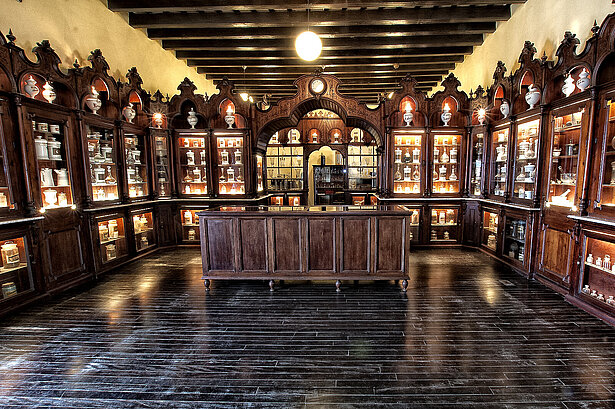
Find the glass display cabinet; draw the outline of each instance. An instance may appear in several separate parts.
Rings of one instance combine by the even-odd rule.
[[[420,234],[421,228],[421,208],[417,208],[407,207],[409,211],[411,209],[410,226],[409,231],[411,243],[419,243],[421,240]]]
[[[198,243],[200,240],[200,233],[199,222],[198,218],[197,213],[207,208],[180,208],[180,215],[182,230],[182,242],[187,243]]]
[[[0,300],[0,304],[4,301],[24,293],[31,292],[34,288],[27,244],[25,237],[22,236],[0,241],[1,266],[0,269],[0,283],[1,289]]]
[[[423,165],[424,161],[423,154],[423,142],[425,138],[425,134],[423,130],[399,129],[392,132],[394,144],[393,145],[393,191],[395,195],[412,195],[417,196],[421,195],[424,189]]]
[[[217,155],[218,175],[218,187],[220,195],[244,195],[246,191],[244,173],[244,159],[245,155],[244,148],[244,133],[219,133],[215,132],[215,138]]]
[[[73,206],[73,195],[72,191],[69,158],[64,124],[59,122],[51,121],[36,116],[32,121],[32,129],[34,137],[36,164],[36,170],[39,175],[42,208],[47,209]]]
[[[101,263],[104,265],[123,258],[129,255],[125,231],[124,221],[123,217],[113,216],[109,218],[105,218],[97,222],[98,230]]]
[[[508,154],[509,132],[509,127],[493,131],[491,143],[491,153],[490,160],[491,164],[490,169],[490,187],[489,191],[491,195],[504,197],[506,192],[506,187],[508,168]]]
[[[149,194],[148,187],[147,157],[144,136],[130,133],[124,133],[125,164],[125,173],[127,184],[129,198],[144,198]]]
[[[431,220],[430,241],[437,243],[452,243],[457,241],[458,229],[458,208],[431,208]]]
[[[377,189],[377,178],[378,158],[375,143],[369,145],[361,144],[350,144],[348,147],[348,171],[349,189],[356,191],[369,191]]]
[[[9,209],[14,209],[14,200],[11,183],[9,160],[7,163],[7,151],[4,127],[7,126],[11,126],[12,122],[7,119],[7,105],[8,101],[0,96],[0,213],[8,212]],[[5,126],[5,120],[7,121]]]
[[[155,246],[156,244],[156,239],[154,229],[153,213],[150,211],[145,212],[139,212],[133,213],[132,217],[134,237],[134,240],[137,252],[142,252]]]
[[[471,158],[470,181],[469,194],[473,196],[482,196],[483,180],[484,176],[483,174],[484,152],[484,141],[485,143],[484,132],[479,132],[473,133],[472,137]]]
[[[111,201],[118,200],[120,196],[118,188],[117,156],[115,138],[113,129],[104,128],[87,124],[85,125],[87,149],[87,155],[86,159],[89,172],[86,178],[91,185],[92,198],[94,202],[103,201]]]
[[[505,219],[504,236],[503,256],[517,263],[524,265],[526,261],[526,241],[527,219],[506,215]]]
[[[584,112],[580,111],[564,115],[555,115],[553,121],[553,129],[551,137],[550,164],[548,170],[548,175],[549,185],[547,195],[547,203],[551,206],[561,206],[572,210],[576,210],[575,200],[577,192],[577,185],[579,166],[579,151],[581,136],[581,132]]]
[[[304,165],[303,155],[304,153],[302,146],[295,146],[291,145],[285,146],[274,144],[270,144],[267,148],[266,154],[267,184],[268,191],[295,191],[304,189],[303,179]]]
[[[481,242],[483,246],[492,251],[495,252],[497,247],[497,243],[499,226],[499,218],[498,214],[494,211],[483,211],[482,232],[482,240]]]
[[[448,134],[440,132],[433,135],[432,189],[432,193],[437,194],[460,194],[461,163],[460,151],[461,153],[462,136],[459,134]]]
[[[157,189],[158,197],[163,198],[169,198],[172,194],[171,179],[172,181],[169,157],[170,157],[168,136],[164,132],[160,134],[153,133],[154,154],[156,183]]]
[[[581,268],[579,282],[579,291],[581,298],[599,307],[615,312],[615,269],[613,265],[614,261],[611,257],[615,257],[615,236],[608,234],[585,232],[582,242],[583,248],[582,256],[584,261]]]
[[[264,176],[263,169],[264,163],[263,156],[257,153],[256,158],[256,191],[259,193],[264,191]]]
[[[180,194],[186,196],[201,196],[209,194],[208,185],[208,154],[207,150],[209,133],[196,130],[195,132],[183,132],[178,134],[177,143],[177,150],[180,179]]]
[[[533,199],[536,191],[537,160],[539,149],[539,139],[540,119],[517,124],[513,179],[513,197],[520,199],[525,199],[529,200]]]

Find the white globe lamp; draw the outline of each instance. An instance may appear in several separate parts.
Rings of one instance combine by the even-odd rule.
[[[308,30],[300,34],[296,39],[295,44],[295,48],[299,57],[306,61],[313,61],[318,58],[322,50],[322,44],[321,40],[317,34]]]

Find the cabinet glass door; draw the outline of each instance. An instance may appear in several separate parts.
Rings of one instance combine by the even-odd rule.
[[[482,244],[491,250],[495,252],[497,246],[498,228],[498,214],[493,212],[485,211],[483,213],[483,231]]]
[[[94,126],[86,125],[86,133],[88,153],[89,173],[89,177],[94,201],[101,201],[116,200],[119,198],[115,143],[114,134],[112,129],[107,129]]]
[[[568,208],[573,208],[575,204],[576,189],[578,177],[579,150],[581,135],[581,127],[583,116],[583,112],[572,113],[572,114],[555,117],[552,135],[549,174],[549,187],[547,199],[550,205],[561,206]]]
[[[143,135],[126,134],[124,138],[124,143],[126,159],[126,174],[128,185],[129,197],[134,198],[144,197],[148,195],[148,189],[147,160]]]
[[[431,224],[430,241],[435,242],[452,242],[457,240],[457,229],[458,209],[454,208],[438,208],[431,210]]]
[[[496,196],[504,196],[506,191],[508,152],[509,128],[494,131],[492,137],[491,165],[490,184],[490,193]]]
[[[243,172],[244,150],[243,152],[244,140],[243,136],[219,136],[216,138],[217,152],[217,158],[219,177],[219,193],[226,195],[241,195],[245,194],[245,181]]]
[[[36,153],[35,154],[41,190],[41,202],[44,209],[48,209],[62,207],[69,207],[73,205],[73,200],[69,167],[66,145],[67,140],[63,124],[56,122],[40,118],[36,118],[32,123],[35,147]]]
[[[602,163],[602,181],[600,201],[600,205],[612,207],[615,206],[615,101],[609,101],[607,106],[608,112],[608,121],[606,130],[605,141]]]
[[[26,246],[26,241],[24,237],[17,237],[9,240],[0,240],[0,247],[1,259],[0,266],[0,284],[1,288],[0,301],[9,299],[19,294],[33,289],[33,283],[30,268],[28,250]]]
[[[112,219],[98,222],[98,230],[100,246],[100,252],[103,264],[108,263],[119,258],[125,257],[128,253],[128,248],[126,240],[124,224],[124,218],[120,217]]]
[[[412,194],[417,195],[421,194],[422,178],[423,147],[424,133],[421,131],[409,131],[400,130],[394,131],[393,162],[394,171],[393,180],[393,189],[395,194]]]
[[[434,134],[432,180],[432,192],[441,194],[450,193],[459,193],[460,189],[460,161],[459,154],[461,151],[461,143],[462,139],[461,135]]]
[[[476,196],[480,196],[481,194],[483,175],[482,164],[483,166],[484,134],[482,133],[473,134],[472,149],[472,161],[470,185],[470,194]]]
[[[156,243],[154,231],[153,216],[153,212],[143,212],[145,213],[134,214],[133,217],[134,238],[136,246],[137,252],[143,251],[155,245]]]
[[[376,189],[377,185],[377,158],[376,147],[373,143],[367,146],[364,144],[350,144],[348,147],[348,167],[349,189],[354,190],[367,191]]]
[[[267,186],[269,191],[282,191],[303,190],[304,151],[302,146],[291,146],[269,145],[266,152],[267,176]]]
[[[584,244],[584,263],[581,275],[580,286],[581,293],[592,298],[594,303],[604,306],[609,306],[615,310],[615,269],[613,265],[615,260],[610,258],[615,256],[615,242],[591,237],[585,237]]]
[[[523,219],[506,216],[505,221],[505,227],[504,242],[503,255],[522,264],[525,262],[525,255],[526,233],[527,223],[525,219]]]
[[[181,193],[188,195],[204,195],[208,194],[207,176],[207,141],[206,134],[202,133],[196,134],[184,134],[178,139],[179,149],[179,160],[182,174],[181,187]]]
[[[539,146],[538,147],[539,140],[538,136],[539,132],[540,120],[535,120],[517,125],[517,132],[515,156],[514,179],[513,196],[522,199],[533,199],[536,182],[536,169]]]
[[[155,161],[156,177],[159,197],[171,197],[171,183],[169,159],[168,139],[167,136],[154,136],[155,156]]]

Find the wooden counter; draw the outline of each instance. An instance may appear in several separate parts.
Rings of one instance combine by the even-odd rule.
[[[407,286],[410,239],[410,211],[402,206],[321,206],[317,207],[225,207],[199,212],[200,235],[204,285],[209,290],[210,279],[250,279],[269,280],[271,289],[275,279],[334,279],[338,290],[342,280],[402,280],[404,292]]]

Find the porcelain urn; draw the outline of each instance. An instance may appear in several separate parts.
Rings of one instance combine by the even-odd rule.
[[[102,103],[99,98],[99,94],[93,85],[92,87],[91,85],[91,94],[90,94],[86,97],[85,102],[89,109],[95,114],[97,114],[98,110],[102,107]]]
[[[579,75],[579,79],[577,80],[576,85],[581,91],[583,91],[589,87],[590,83],[589,73],[586,68],[583,68],[583,69]]]
[[[507,100],[502,100],[500,107],[500,111],[503,116],[503,118],[507,118],[510,113],[510,106]]]
[[[403,119],[405,123],[406,126],[411,126],[412,120],[413,122],[413,117],[412,108],[410,103],[407,103],[405,107],[405,111],[403,115]]]
[[[191,127],[191,129],[195,129],[195,125],[198,123],[198,117],[197,119],[196,113],[192,107],[188,113],[187,121],[188,123]],[[226,122],[226,118],[225,116],[225,120]]]
[[[44,89],[42,93],[43,97],[50,103],[53,103],[56,98],[56,94],[53,88],[49,82],[46,82],[43,88],[45,88]]]
[[[233,113],[232,108],[229,106],[228,110],[227,108],[226,114],[224,118],[225,122],[228,126],[228,129],[231,129],[235,123],[235,117]]]
[[[133,121],[136,116],[136,112],[134,108],[132,103],[130,103],[125,107],[123,108],[122,113],[127,122],[132,123],[133,123]]]
[[[573,93],[576,88],[573,77],[572,76],[568,74],[565,79],[564,84],[562,87],[562,93],[567,97],[569,97]]]
[[[450,111],[450,108],[448,104],[445,104],[445,106],[442,114],[441,115],[441,119],[444,124],[444,126],[449,126],[449,123],[452,117],[452,115]]]
[[[37,95],[38,95],[40,91],[38,86],[36,84],[36,80],[31,76],[29,76],[24,87],[24,90],[29,97],[33,98]]]
[[[540,101],[541,95],[539,88],[534,85],[535,84],[530,84],[527,92],[525,95],[525,99],[528,105],[529,105],[529,109],[533,109]]]

